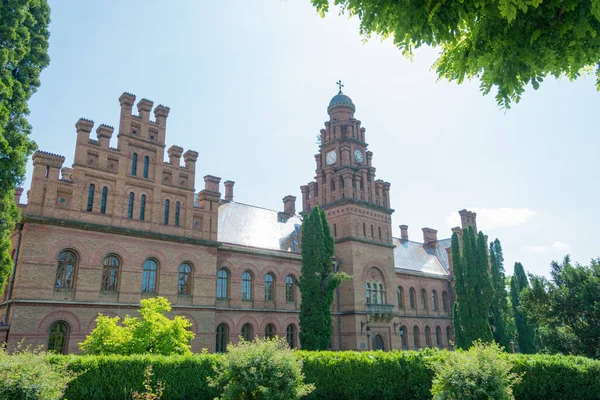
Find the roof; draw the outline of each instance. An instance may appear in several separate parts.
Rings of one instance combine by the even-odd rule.
[[[433,245],[428,245],[421,243],[393,238],[394,250],[394,263],[396,269],[402,269],[431,274],[442,275],[448,275],[449,271],[449,262],[446,250],[451,245],[451,239],[446,239],[440,240]]]
[[[329,113],[333,108],[338,107],[347,107],[351,108],[354,113],[355,110],[355,106],[352,101],[349,97],[345,95],[340,91],[339,93],[332,98],[327,109]]]
[[[298,253],[300,252],[299,234],[302,221],[299,216],[292,216],[284,222],[277,211],[271,210],[236,202],[229,202],[220,205],[218,213],[219,217],[218,228],[218,241],[252,247]]]

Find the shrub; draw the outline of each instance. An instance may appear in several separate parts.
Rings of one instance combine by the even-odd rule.
[[[238,344],[229,346],[228,352],[218,359],[215,368],[215,378],[209,378],[210,385],[221,390],[221,400],[285,400],[302,398],[313,390],[314,386],[305,384],[302,372],[302,362],[297,359],[285,340],[277,337],[272,340],[267,339],[263,340],[257,339],[251,342],[242,341]]]
[[[162,382],[158,381],[155,388],[153,387],[152,378],[153,374],[151,364],[145,368],[144,391],[143,393],[134,392],[132,396],[132,400],[160,400],[163,393],[164,388]]]
[[[512,386],[520,380],[519,376],[511,372],[512,365],[506,358],[497,344],[484,344],[478,341],[467,351],[459,350],[451,354],[442,362],[432,364],[436,374],[433,380],[431,392],[435,400],[457,399],[484,400],[490,399],[505,400],[514,399]]]
[[[9,355],[4,347],[0,347],[0,399],[15,400],[53,400],[62,398],[64,390],[75,375],[68,373],[64,363],[50,363],[47,358],[46,353],[28,348],[23,350],[19,349]]]

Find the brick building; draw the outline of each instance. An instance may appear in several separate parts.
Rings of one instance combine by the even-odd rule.
[[[301,271],[300,234],[301,216],[297,215],[294,196],[283,197],[283,211],[268,210],[234,201],[234,181],[224,181],[225,196],[221,195],[220,177],[204,175],[204,187],[195,193],[197,152],[172,145],[166,150],[169,162],[164,162],[169,108],[162,105],[154,107],[154,121],[149,117],[154,103],[144,98],[137,102],[137,115],[133,113],[136,96],[125,92],[119,99],[121,108],[116,148],[109,146],[115,128],[99,124],[95,139],[90,137],[94,122],[81,118],[76,124],[76,142],[73,168],[63,167],[64,156],[38,151],[33,155],[34,168],[27,204],[20,204],[23,218],[13,235],[14,284],[8,286],[0,304],[0,332],[11,346],[21,341],[67,353],[78,352],[78,344],[92,331],[97,313],[116,317],[134,313],[140,300],[158,295],[166,297],[173,305],[173,313],[191,319],[193,333],[192,350],[222,351],[228,342],[236,342],[241,335],[248,338],[280,335],[297,348],[300,295],[295,283]],[[318,205],[326,210],[336,244],[334,267],[355,277],[340,286],[333,308],[334,337],[330,346],[334,349],[400,349],[447,345],[452,338],[452,275],[449,258],[450,239],[438,240],[436,229],[422,228],[422,241],[408,240],[408,226],[401,225],[401,238],[392,238],[389,183],[375,178],[375,169],[360,120],[354,119],[355,105],[340,91],[331,101],[327,110],[330,117],[321,133],[320,153],[315,154],[316,172],[315,180],[301,187],[303,213]],[[463,226],[475,225],[475,214],[464,210],[460,212]],[[15,202],[20,203],[22,189],[16,189]]]

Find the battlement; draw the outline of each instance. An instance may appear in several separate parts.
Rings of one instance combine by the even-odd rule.
[[[65,160],[65,157],[60,155],[39,150],[33,154],[32,159],[34,166],[39,165],[48,166],[54,168],[61,168]]]

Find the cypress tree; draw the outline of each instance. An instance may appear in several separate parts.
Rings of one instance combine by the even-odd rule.
[[[490,245],[490,268],[492,284],[494,289],[490,311],[490,323],[493,327],[494,340],[508,351],[510,350],[510,339],[508,334],[507,321],[509,313],[508,306],[506,284],[503,262],[503,251],[499,240],[495,239]]]
[[[299,320],[300,330],[299,336],[302,348],[308,350],[325,350],[329,347],[333,331],[331,313],[334,290],[343,280],[349,277],[343,273],[334,273],[332,269],[332,259],[334,252],[334,243],[325,214],[322,210],[315,206],[310,214],[305,216],[302,225],[302,267],[298,285],[300,289],[302,297]]]
[[[520,294],[524,289],[529,287],[529,283],[523,267],[521,263],[517,262],[514,268],[514,273],[511,280],[511,298],[513,310],[515,318],[515,323],[517,330],[517,339],[520,352],[527,354],[532,354],[536,352],[535,339],[535,334],[533,328],[528,321],[526,315],[520,311]]]

